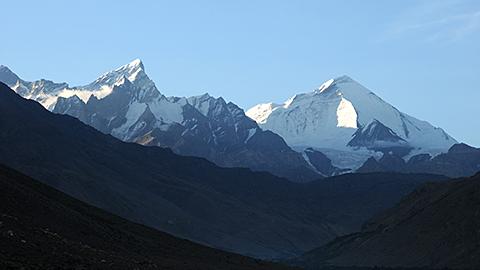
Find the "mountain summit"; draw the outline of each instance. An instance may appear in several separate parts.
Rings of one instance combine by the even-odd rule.
[[[400,156],[405,157],[420,153],[428,153],[435,154],[447,151],[457,141],[441,129],[433,126],[427,122],[419,120],[400,111],[348,76],[342,76],[327,81],[318,88],[311,92],[298,94],[281,104],[268,103],[255,106],[245,113],[260,125],[262,129],[273,131],[283,137],[290,146],[298,149],[311,148],[320,149],[336,163],[341,165],[343,161],[338,153],[355,152],[360,156],[347,164],[355,168],[375,153],[395,152]]]
[[[151,81],[145,73],[143,64],[140,59],[136,59],[131,62],[112,71],[105,73],[92,83],[84,88],[91,89],[100,88],[103,86],[107,85],[111,87],[118,82],[124,78],[126,78],[132,82],[138,82],[138,80],[143,79]]]

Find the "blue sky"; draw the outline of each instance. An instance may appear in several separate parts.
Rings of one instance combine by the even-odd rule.
[[[84,84],[93,80],[100,74],[137,58],[142,59],[147,72],[164,94],[182,96],[195,95],[207,92],[215,96],[221,96],[247,109],[257,103],[271,101],[281,102],[296,93],[308,91],[330,78],[346,74],[352,77],[404,112],[443,128],[457,139],[480,147],[480,1],[431,0],[365,1],[181,1],[15,1],[2,2],[2,40],[0,44],[0,63],[8,66],[24,79],[31,80],[42,78],[68,82],[72,85]]]

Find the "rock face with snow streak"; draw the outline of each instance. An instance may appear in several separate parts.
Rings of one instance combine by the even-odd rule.
[[[300,150],[310,147],[316,149],[320,149],[332,160],[335,165],[342,164],[345,153],[362,153],[361,159],[351,163],[351,169],[355,169],[375,153],[388,153],[393,152],[397,155],[405,158],[421,153],[436,154],[447,151],[457,141],[441,129],[403,113],[383,100],[372,92],[347,76],[343,76],[328,81],[314,91],[296,95],[282,104],[267,103],[258,105],[248,110],[246,114],[257,122],[263,129],[272,131],[282,136],[290,146]]]
[[[450,177],[461,177],[473,175],[480,171],[480,149],[462,143],[460,144],[455,144],[446,152],[433,157],[428,154],[419,154],[412,157],[407,162],[396,154],[388,153],[378,160],[371,158],[360,167],[357,171],[362,173],[371,172],[395,172],[414,173],[418,172],[425,173],[441,174]]]
[[[266,171],[295,181],[304,182],[314,180],[322,177],[299,153],[291,149],[280,136],[272,132],[260,129],[257,123],[245,115],[243,110],[231,102],[227,103],[223,98],[214,98],[207,94],[188,98],[163,96],[145,72],[145,68],[140,60],[135,60],[128,64],[106,73],[93,82],[85,86],[69,87],[67,83],[59,84],[44,80],[33,82],[23,81],[6,67],[0,68],[0,81],[8,82],[15,91],[24,97],[35,100],[53,112],[70,115],[106,134],[110,134],[124,141],[138,143],[150,146],[168,147],[178,154],[203,157],[223,167],[245,167],[258,171]]]

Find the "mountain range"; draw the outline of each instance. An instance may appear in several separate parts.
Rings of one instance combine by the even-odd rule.
[[[374,173],[357,175],[346,174],[323,181],[314,181],[306,184],[294,183],[267,173],[238,168],[222,168],[202,158],[180,156],[167,149],[123,142],[107,134],[102,133],[71,116],[51,113],[35,101],[23,98],[0,82],[0,162],[80,200],[127,219],[209,246],[261,258],[293,257],[326,243],[338,236],[356,231],[370,217],[394,205],[401,198],[426,181],[443,181],[445,177],[423,174]]]
[[[133,142],[148,146],[158,146],[171,149],[178,154],[205,158],[222,167],[238,167],[249,168],[255,171],[266,171],[295,182],[307,182],[325,177],[351,172],[393,171],[398,172],[421,172],[447,175],[454,177],[471,175],[480,169],[480,160],[477,156],[461,162],[450,154],[458,148],[457,141],[441,129],[400,111],[354,80],[347,76],[329,80],[313,91],[296,95],[282,104],[267,103],[255,106],[246,112],[232,102],[226,102],[222,97],[216,98],[207,94],[190,97],[165,97],[146,73],[143,63],[137,59],[128,64],[106,73],[87,85],[71,87],[66,83],[57,83],[43,79],[31,82],[23,80],[5,66],[0,66],[0,79],[22,96],[37,101],[52,112],[70,115],[106,134],[110,134],[126,142]],[[446,171],[442,161],[453,165]]]
[[[5,66],[0,67],[0,79],[23,97],[34,100],[53,112],[70,115],[106,134],[110,134],[126,142],[136,142],[143,145],[166,147],[181,155],[204,157],[222,167],[243,167],[258,171],[266,171],[299,182],[306,182],[323,177],[305,161],[301,154],[291,149],[280,136],[269,131],[264,131],[237,106],[231,102],[227,103],[223,98],[214,98],[207,94],[188,98],[180,97],[167,97],[161,94],[151,79],[147,76],[143,63],[137,59],[128,64],[106,73],[88,85],[72,87],[65,83],[56,83],[46,80],[30,82],[21,79]]]

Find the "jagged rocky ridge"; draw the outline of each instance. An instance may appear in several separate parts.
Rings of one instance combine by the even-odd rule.
[[[319,172],[304,160],[302,155],[292,150],[281,137],[270,131],[263,131],[257,124],[244,114],[243,110],[231,102],[227,102],[222,98],[214,98],[207,94],[188,98],[178,97],[167,97],[161,94],[145,72],[145,68],[140,60],[136,60],[115,70],[104,74],[92,83],[84,86],[70,87],[65,83],[60,84],[45,80],[28,82],[21,79],[6,67],[0,67],[0,79],[25,98],[36,100],[46,108],[54,112],[73,116],[103,132],[128,142],[136,142],[142,145],[168,147],[178,154],[203,157],[225,167],[245,167],[257,171],[266,171],[299,182],[305,182],[321,178],[325,173]]]
[[[451,177],[460,177],[473,175],[480,171],[480,149],[472,147],[463,143],[454,145],[446,152],[433,157],[428,154],[421,154],[413,156],[407,162],[398,155],[394,153],[386,153],[380,159],[370,158],[356,171],[361,173],[370,172],[403,172],[418,173],[416,172],[432,173],[444,175]]]

